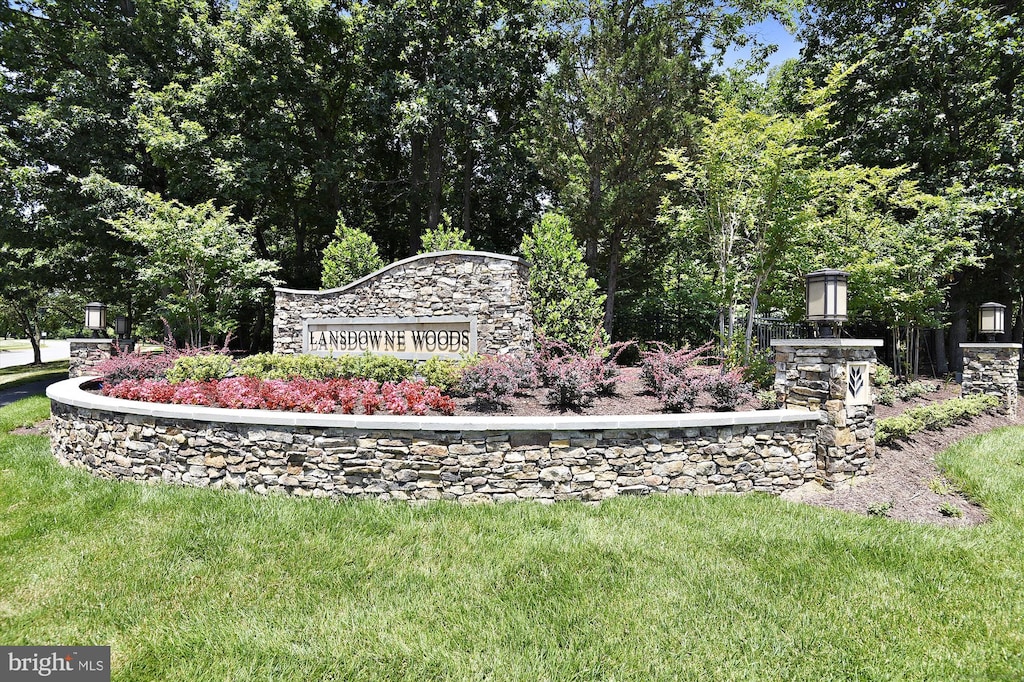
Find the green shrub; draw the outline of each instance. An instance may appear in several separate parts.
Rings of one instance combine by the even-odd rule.
[[[421,245],[420,254],[446,251],[472,251],[474,248],[462,229],[453,225],[450,216],[446,213],[442,213],[441,220],[436,229],[425,231],[421,238]]]
[[[895,383],[895,377],[890,367],[880,362],[876,366],[875,370],[874,383],[875,386],[880,388],[890,386]]]
[[[901,415],[881,420],[877,423],[875,440],[877,444],[886,444],[898,440],[904,440],[914,433],[922,429],[924,425],[920,419],[915,419],[906,415]]]
[[[216,353],[217,354],[189,355],[184,355],[177,358],[172,366],[167,369],[165,376],[170,383],[175,384],[190,380],[199,381],[216,380],[232,375],[235,364],[229,355]]]
[[[896,394],[901,400],[906,401],[913,399],[932,392],[936,392],[940,389],[937,385],[924,383],[925,382],[915,381],[907,384],[896,386]]]
[[[756,338],[752,339],[748,358],[744,355],[745,341],[745,332],[737,331],[731,338],[727,335],[720,336],[723,352],[723,365],[728,369],[740,369],[743,381],[758,389],[767,390],[774,386],[775,376],[774,351],[770,348],[760,349]]]
[[[599,293],[596,281],[588,276],[583,251],[575,239],[568,218],[554,213],[546,213],[522,239],[520,249],[523,258],[531,263],[529,278],[529,292],[537,336],[564,342],[577,352],[584,353],[593,345],[595,330],[599,330],[603,321],[605,296]]]
[[[905,439],[915,432],[925,429],[942,429],[969,419],[997,406],[999,402],[995,396],[981,395],[964,398],[955,398],[941,403],[911,408],[901,415],[878,421],[876,429],[876,443],[885,444],[898,439]]]
[[[937,508],[941,515],[952,518],[959,518],[963,517],[963,511],[950,502],[944,502]]]
[[[881,404],[890,407],[894,405],[896,397],[896,390],[891,384],[881,387],[877,394],[877,401]]]
[[[361,355],[346,355],[338,357],[324,357],[306,354],[286,355],[261,354],[248,357],[240,361],[236,370],[236,374],[263,379],[286,379],[292,377],[300,377],[310,379],[353,378],[372,379],[380,383],[391,382],[397,383],[412,376],[413,363],[391,356],[367,354]]]
[[[449,392],[458,387],[463,369],[467,364],[467,360],[454,361],[434,356],[429,359],[420,366],[417,371],[419,375],[423,377],[427,384],[435,386],[445,392]]]
[[[760,404],[760,409],[765,410],[774,410],[779,408],[778,394],[773,390],[762,390],[757,392],[756,396]]]
[[[413,362],[391,356],[367,354],[339,358],[345,365],[343,378],[352,378],[371,379],[380,383],[389,382],[397,383],[412,376],[414,369]]]
[[[322,284],[324,288],[333,288],[347,284],[382,268],[385,264],[379,255],[378,249],[371,236],[359,229],[347,227],[341,214],[339,213],[335,231],[335,239],[325,248],[322,260]]]
[[[871,516],[882,517],[888,517],[893,507],[893,502],[877,502],[868,506],[867,510],[867,514]]]
[[[293,377],[300,377],[310,379],[342,378],[342,366],[338,359],[305,354],[287,355],[279,355],[264,353],[242,359],[237,365],[236,374],[262,379],[285,379]]]

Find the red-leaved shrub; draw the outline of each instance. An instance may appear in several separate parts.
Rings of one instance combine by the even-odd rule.
[[[687,412],[692,410],[699,394],[705,386],[708,376],[706,372],[695,367],[698,362],[708,359],[705,353],[712,347],[710,343],[695,349],[685,348],[673,351],[665,344],[655,342],[653,350],[641,352],[641,380],[644,386],[659,398],[669,412]]]
[[[417,381],[387,382],[380,384],[372,380],[348,379],[315,380],[296,378],[289,380],[262,380],[250,377],[234,377],[200,382],[189,380],[173,384],[164,379],[128,379],[117,384],[105,383],[101,393],[112,397],[153,402],[212,406],[236,409],[254,409],[353,414],[360,405],[365,415],[371,415],[381,409],[395,415],[408,414],[425,415],[430,410],[449,415],[454,413],[456,403],[436,387]]]
[[[610,395],[614,393],[619,374],[617,363],[619,356],[634,342],[618,343],[607,346],[603,344],[599,335],[595,335],[595,339],[585,355],[579,355],[567,344],[562,341],[541,337],[538,342],[538,351],[534,357],[534,365],[541,384],[548,388],[548,403],[559,407],[577,410],[590,405],[597,395]]]
[[[516,367],[508,362],[513,357],[489,356],[484,355],[476,362],[465,367],[460,378],[460,392],[475,398],[481,404],[499,407],[506,407],[510,399],[521,386],[522,377]]]
[[[714,408],[718,411],[732,411],[745,402],[753,397],[753,390],[750,384],[744,381],[742,370],[737,368],[730,371],[709,376],[706,381],[705,389],[712,398]]]

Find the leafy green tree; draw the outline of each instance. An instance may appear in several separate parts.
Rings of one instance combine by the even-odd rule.
[[[250,227],[243,221],[233,221],[230,208],[218,209],[210,201],[191,207],[172,200],[167,202],[155,194],[146,194],[144,211],[128,210],[109,222],[118,233],[144,250],[137,276],[137,284],[159,296],[155,304],[156,311],[162,313],[174,328],[185,333],[189,345],[198,346],[221,339],[238,328],[240,311],[244,305],[261,302],[276,281],[273,275],[279,267],[271,261],[257,257]]]
[[[828,95],[847,74],[835,71],[826,87],[810,92],[806,99],[811,108],[801,116],[743,111],[717,94],[713,99],[714,119],[705,119],[690,155],[684,150],[670,150],[665,153],[666,179],[677,184],[674,202],[667,197],[662,206],[662,220],[676,223],[685,231],[691,232],[714,269],[719,338],[734,339],[739,311],[746,309],[743,356],[749,358],[754,322],[762,292],[787,252],[801,240],[813,217],[807,209],[816,194],[824,160],[815,144],[816,136],[827,123]]]
[[[366,87],[371,111],[385,112],[368,128],[382,132],[377,148],[397,150],[404,181],[397,184],[408,213],[405,221],[409,253],[419,249],[423,232],[438,227],[444,210],[460,209],[462,230],[474,237],[489,223],[488,240],[498,243],[515,240],[533,219],[538,186],[528,162],[530,107],[536,96],[545,67],[542,3],[537,0],[501,0],[485,3],[467,0],[439,3],[428,0],[389,0],[368,6],[365,13],[368,50],[364,53],[371,77]],[[392,182],[393,173],[379,181]]]
[[[944,321],[938,310],[956,280],[955,273],[981,266],[977,215],[987,208],[978,204],[957,185],[939,194],[923,192],[906,167],[886,169],[847,165],[830,171],[827,185],[815,201],[816,217],[809,243],[802,245],[806,264],[814,268],[837,265],[850,273],[850,313],[854,321],[866,318],[886,324],[893,338],[895,370],[898,374],[918,374],[921,330],[940,328]]]
[[[581,352],[586,351],[602,324],[604,296],[599,293],[597,284],[587,273],[583,251],[575,239],[568,218],[555,213],[546,213],[523,238],[520,249],[522,255],[531,265],[529,284],[530,297],[536,331],[550,338],[561,340]]]
[[[935,195],[958,183],[966,188],[974,202],[987,208],[971,215],[979,234],[980,263],[951,274],[954,281],[945,302],[938,303],[935,313],[953,321],[948,338],[936,335],[937,369],[946,372],[946,354],[956,357],[957,344],[968,339],[968,325],[979,302],[998,299],[1015,309],[1014,338],[1024,338],[1024,316],[1018,314],[1024,293],[1024,176],[1020,132],[1024,123],[1024,69],[1024,9],[1020,4],[982,0],[914,0],[907,2],[818,0],[807,14],[801,69],[818,80],[837,63],[863,62],[856,75],[835,97],[835,148],[849,160],[865,166],[908,167],[907,177],[916,180],[922,189]]]
[[[383,267],[384,263],[379,254],[377,246],[370,235],[358,229],[349,227],[345,223],[344,218],[339,213],[335,233],[335,239],[325,248],[322,263],[322,286],[327,289],[342,286],[374,272]]]
[[[617,293],[623,281],[648,278],[650,258],[635,258],[639,268],[626,274],[622,268],[632,250],[645,248],[657,255],[666,236],[664,226],[656,220],[662,195],[669,189],[660,166],[663,148],[684,148],[693,134],[696,115],[701,111],[701,91],[708,86],[717,57],[733,42],[746,40],[742,30],[746,23],[760,21],[770,14],[787,20],[792,4],[785,1],[743,2],[732,6],[712,0],[669,0],[645,3],[622,3],[605,0],[566,0],[557,5],[555,21],[560,37],[552,75],[545,83],[537,114],[542,128],[536,156],[538,164],[575,229],[585,242],[588,263],[594,272],[602,269],[606,295],[604,327],[612,335]]]
[[[428,228],[422,237],[421,246],[419,253],[437,252],[455,250],[474,250],[472,243],[467,239],[464,230],[452,225],[450,216],[446,213],[442,213],[441,223],[434,229]]]

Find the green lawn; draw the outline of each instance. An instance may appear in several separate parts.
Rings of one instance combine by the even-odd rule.
[[[68,360],[60,360],[36,365],[20,365],[0,369],[0,390],[15,387],[23,384],[50,378],[67,378],[69,362]]]
[[[107,482],[55,464],[45,437],[0,435],[0,642],[7,644],[110,644],[115,680],[652,680],[1022,679],[1024,668],[1024,431],[1008,429],[966,442],[942,455],[950,474],[990,508],[993,522],[971,530],[940,529],[816,509],[765,496],[619,499],[594,507],[577,504],[479,506],[336,503]],[[36,397],[0,410],[0,433],[46,416],[47,402]]]

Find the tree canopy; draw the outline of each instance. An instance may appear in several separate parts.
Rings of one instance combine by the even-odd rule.
[[[155,274],[175,271],[174,249],[157,248],[154,220],[186,225],[230,263],[243,244],[263,283],[272,271],[287,286],[309,288],[337,281],[338,215],[360,230],[385,263],[428,249],[473,247],[512,253],[544,215],[558,213],[576,243],[559,245],[561,254],[581,253],[609,336],[698,342],[741,325],[749,340],[754,317],[768,313],[798,318],[801,275],[817,265],[849,267],[854,318],[901,330],[936,329],[937,367],[969,333],[974,307],[984,299],[1003,301],[1013,309],[1014,339],[1024,336],[1021,145],[1024,95],[1021,11],[1017,4],[987,1],[775,0],[656,0],[639,4],[608,0],[444,0],[239,0],[6,0],[0,8],[0,299],[10,319],[35,339],[69,295],[104,300],[143,325],[170,313],[197,339],[222,335],[231,324],[246,349],[269,345],[268,302],[250,291],[219,312],[217,300],[202,301],[202,316],[167,309],[169,299],[151,295]],[[753,26],[770,17],[790,27],[802,12],[802,55],[761,78],[756,72],[771,47],[758,42]],[[726,67],[727,49],[753,45],[755,55],[743,69]],[[221,237],[199,234],[210,224]]]

